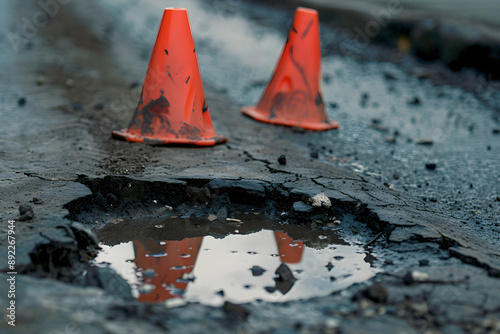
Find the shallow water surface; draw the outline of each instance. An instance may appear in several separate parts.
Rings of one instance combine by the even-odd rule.
[[[181,298],[189,302],[199,302],[206,305],[219,306],[228,301],[235,303],[245,303],[257,300],[272,302],[282,302],[328,295],[333,292],[342,290],[356,283],[365,281],[373,277],[378,270],[372,267],[368,261],[369,257],[359,245],[350,245],[328,231],[313,231],[307,227],[287,225],[277,229],[259,229],[248,232],[250,221],[236,220],[223,223],[230,225],[231,232],[221,238],[219,232],[176,240],[163,238],[162,231],[155,237],[141,235],[138,239],[118,243],[112,246],[106,245],[106,240],[100,245],[103,249],[95,260],[98,265],[108,265],[124,277],[131,286],[135,297],[141,302],[162,302],[175,298]],[[154,223],[154,228],[159,231],[165,230],[171,222],[190,225],[189,219],[173,218]],[[180,239],[175,232],[174,239]],[[198,220],[195,225],[202,226]]]

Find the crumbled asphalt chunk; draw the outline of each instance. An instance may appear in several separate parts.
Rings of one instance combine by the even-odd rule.
[[[314,209],[312,206],[300,201],[296,201],[298,202],[294,202],[293,206],[293,210],[296,212],[305,213],[309,213]]]
[[[378,283],[376,283],[366,288],[361,291],[362,296],[376,303],[385,303],[389,297],[389,293],[387,289],[382,285]]]
[[[419,139],[415,141],[416,144],[421,145],[429,146],[433,145],[434,142],[433,139],[427,138],[421,138],[423,139]]]
[[[278,268],[275,273],[278,275],[275,279],[276,283],[275,287],[266,287],[265,290],[271,293],[277,290],[281,292],[284,295],[290,291],[294,284],[296,280],[290,268],[286,264],[282,263]]]
[[[26,98],[22,97],[20,99],[19,97],[18,104],[20,106],[24,106],[26,104],[27,100]]]
[[[329,263],[325,266],[328,270],[329,271],[334,268],[334,266],[331,262],[327,262]]]
[[[129,284],[119,275],[112,269],[108,268],[90,267],[87,271],[85,277],[86,281],[89,286],[96,286],[100,287],[112,295],[119,297],[125,300],[134,300]]]
[[[437,167],[438,166],[434,163],[428,163],[425,165],[426,169],[431,170],[435,170]]]
[[[397,180],[401,177],[400,176],[398,173],[394,173],[393,176],[394,179]]]
[[[34,197],[32,200],[32,203],[39,205],[43,204],[43,200],[39,199],[41,198]]]
[[[275,272],[278,276],[276,279],[276,281],[287,282],[293,282],[296,280],[291,270],[286,264],[282,263]]]
[[[414,97],[408,101],[408,104],[413,105],[420,105],[421,103],[420,99],[418,97]]]
[[[428,266],[429,264],[429,260],[427,259],[423,259],[419,260],[419,265],[422,266]]]
[[[500,128],[494,128],[496,129],[492,129],[492,134],[497,135],[499,135],[500,133]]]
[[[19,206],[19,210],[20,214],[19,221],[25,221],[32,220],[34,217],[34,212],[31,206],[26,204],[22,204],[24,205]]]
[[[240,305],[234,304],[227,301],[226,301],[223,306],[222,308],[225,313],[229,315],[237,318],[241,320],[246,320],[250,314],[250,311],[248,310],[244,307]]]
[[[266,270],[259,266],[252,266],[254,267],[250,268],[251,271],[253,276],[261,276]]]
[[[279,155],[278,162],[281,165],[286,165],[287,162],[286,157],[285,155],[281,155],[280,157]]]
[[[384,73],[384,78],[387,80],[397,80],[396,76],[394,74],[387,72]]]
[[[386,136],[385,139],[386,142],[391,143],[396,143],[396,138],[393,136]]]
[[[417,282],[421,282],[425,281],[429,279],[429,275],[425,273],[414,270],[413,271],[407,272],[403,277],[403,281],[406,285],[410,285]]]
[[[320,154],[316,151],[310,153],[310,157],[314,159],[318,159],[319,155]]]

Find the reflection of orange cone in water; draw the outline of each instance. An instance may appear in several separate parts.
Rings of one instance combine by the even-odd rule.
[[[136,257],[136,266],[144,270],[151,269],[155,270],[155,276],[151,278],[144,277],[144,282],[155,285],[155,289],[151,293],[139,295],[138,300],[142,302],[160,302],[171,298],[178,297],[172,289],[173,288],[185,291],[189,282],[180,280],[184,274],[191,273],[193,270],[203,237],[199,237],[177,241],[166,241],[166,245],[161,245],[154,241],[148,241],[143,244],[139,241],[134,241],[134,246]]]
[[[275,237],[279,251],[280,257],[282,263],[300,263],[302,257],[303,249],[304,251],[304,246],[302,242],[297,242],[293,243],[293,239],[286,234],[281,232],[274,232]]]
[[[127,129],[113,132],[112,136],[134,142],[142,142],[150,144],[186,144],[204,146],[210,146],[227,141],[227,137],[217,135],[214,130],[205,96],[193,39],[190,27],[186,9],[176,8],[165,9],[164,13],[143,86],[138,106]]]
[[[283,52],[274,74],[264,93],[258,105],[253,107],[243,107],[241,111],[245,114],[259,121],[302,128],[319,131],[338,128],[340,124],[327,118],[320,85],[321,75],[321,56],[318,13],[314,10],[305,8],[297,8]]]

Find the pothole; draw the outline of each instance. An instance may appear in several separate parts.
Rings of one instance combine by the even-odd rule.
[[[94,261],[97,266],[110,266],[130,284],[134,296],[140,301],[154,303],[165,302],[169,305],[181,305],[187,302],[197,302],[212,306],[220,306],[227,301],[240,304],[258,300],[270,302],[285,302],[323,296],[345,289],[354,284],[366,281],[373,277],[379,270],[371,266],[373,255],[366,252],[361,245],[347,242],[331,230],[314,230],[305,225],[289,224],[267,218],[255,211],[237,215],[233,218],[218,220],[216,216],[201,218],[187,218],[173,217],[158,219],[116,219],[97,231],[102,250]]]

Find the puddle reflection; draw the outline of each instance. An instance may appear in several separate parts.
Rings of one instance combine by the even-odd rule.
[[[210,236],[198,237],[175,240],[158,241],[153,239],[142,239],[111,246],[101,245],[103,249],[96,259],[96,263],[107,263],[129,282],[137,299],[142,302],[162,302],[172,298],[182,298],[190,302],[199,302],[206,305],[219,306],[228,301],[235,303],[244,303],[256,300],[280,302],[323,296],[346,288],[352,284],[368,280],[375,275],[376,271],[366,260],[367,256],[360,247],[348,245],[328,245],[319,249],[309,247],[300,241],[295,241],[285,233],[268,230],[261,231],[245,235],[231,234],[221,239]]]

